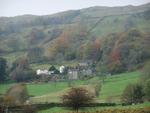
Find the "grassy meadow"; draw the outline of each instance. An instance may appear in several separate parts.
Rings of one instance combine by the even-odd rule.
[[[102,84],[102,88],[100,94],[100,95],[97,99],[96,97],[96,101],[104,102],[111,101],[119,102],[120,98],[120,94],[121,95],[123,90],[127,84],[132,83],[138,81],[138,80],[140,73],[141,72],[137,71],[135,72],[131,72],[120,74],[115,75],[107,77],[105,79],[104,83]],[[59,101],[59,97],[70,88],[67,81],[62,81],[64,82],[60,82],[38,83],[27,83],[27,88],[30,95],[32,96],[31,99],[32,102],[57,102]],[[101,80],[101,78],[95,77],[94,78],[86,80],[76,80],[71,82],[73,82],[73,86],[80,86],[85,87],[93,92],[94,88],[93,84],[97,82],[99,80]],[[12,84],[1,84],[0,87],[0,94],[4,94],[6,91]]]
[[[138,81],[140,74],[139,70],[134,72],[129,72],[115,75],[106,77],[103,84],[102,83],[102,88],[100,94],[100,96],[96,98],[95,99],[96,102],[114,102],[119,103],[120,99],[120,97],[124,89],[129,83],[133,83]],[[61,95],[65,93],[70,88],[67,81],[64,81],[62,82],[37,83],[27,83],[27,86],[28,92],[30,95],[30,101],[33,103],[37,103],[54,102],[58,102],[62,101],[60,99]],[[89,91],[94,92],[94,84],[98,81],[102,79],[98,77],[93,77],[93,78],[86,80],[78,80],[72,81],[73,86],[81,86],[87,88]],[[150,103],[149,102],[145,103],[136,105],[128,106],[124,106],[106,107],[99,107],[87,108],[79,111],[86,111],[93,112],[98,110],[107,109],[117,109],[136,108],[149,107],[150,105]],[[39,113],[43,113],[58,112],[71,112],[71,110],[66,109],[59,107],[55,107],[50,109],[39,111]],[[12,84],[0,84],[0,94],[4,94],[6,91]]]

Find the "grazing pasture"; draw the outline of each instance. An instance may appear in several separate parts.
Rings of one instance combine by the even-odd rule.
[[[129,72],[115,75],[109,76],[105,78],[104,83],[102,83],[102,88],[101,90],[100,95],[97,99],[96,97],[96,101],[105,102],[109,101],[118,102],[123,90],[127,84],[132,83],[138,81],[138,80],[140,73],[141,72],[137,71],[135,72]],[[27,86],[29,94],[32,96],[31,99],[34,102],[50,102],[55,101],[53,102],[59,101],[59,96],[60,98],[61,94],[69,89],[68,82],[69,81],[64,81],[62,82],[58,82],[40,83],[27,83]],[[93,78],[85,80],[76,80],[71,82],[73,82],[73,86],[80,86],[88,88],[89,90],[93,91],[93,84],[102,79],[98,77],[93,77]],[[12,84],[0,84],[0,94],[4,94],[6,91]]]

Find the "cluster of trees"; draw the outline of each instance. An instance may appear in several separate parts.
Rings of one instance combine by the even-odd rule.
[[[150,53],[149,51],[150,47],[149,47],[147,42],[149,42],[148,34],[144,33],[143,33],[140,31],[133,29],[134,30],[129,30],[126,34],[126,32],[119,34],[112,34],[108,36],[110,37],[106,39],[103,44],[102,49],[103,52],[101,60],[100,59],[101,64],[106,66],[108,71],[109,72],[113,74],[114,73],[118,73],[126,71],[130,71],[140,67],[146,60],[150,58]]]
[[[7,65],[7,60],[4,58],[0,57],[0,83],[2,83],[8,80],[13,80],[17,82],[31,81],[35,79],[36,79],[36,74],[34,70],[30,67],[28,59],[25,57],[23,57],[16,59],[17,60],[13,62],[11,67]]]
[[[121,72],[134,70],[140,67],[146,60],[150,58],[150,54],[149,49],[150,49],[149,44],[149,33],[145,33],[135,29],[129,30],[125,32],[119,33],[110,34],[103,38],[96,38],[92,36],[92,40],[85,41],[85,37],[87,37],[86,34],[86,30],[82,33],[80,32],[82,31],[75,31],[72,29],[77,29],[73,27],[69,29],[71,30],[67,30],[60,35],[52,44],[49,49],[50,56],[49,57],[50,60],[57,61],[59,58],[59,61],[65,60],[69,61],[70,60],[89,60],[97,63],[97,66],[102,67],[100,66],[105,66],[108,72],[113,73],[111,74],[117,73],[121,73]],[[80,34],[85,34],[85,35],[78,35]],[[76,39],[77,40],[79,41],[77,43]],[[84,37],[81,39],[79,38]]]
[[[18,82],[29,81],[30,81],[36,78],[36,76],[34,75],[36,75],[35,71],[34,71],[30,68],[29,63],[27,58],[22,57],[22,58],[17,59],[12,65],[11,69],[10,70],[10,78]]]
[[[150,101],[150,70],[149,70],[150,68],[150,62],[149,62],[144,66],[143,70],[143,74],[141,75],[141,79],[139,83],[136,83],[127,85],[123,92],[122,97],[121,99],[123,103],[128,104],[136,103],[140,103],[144,101]],[[147,69],[148,67],[149,69]]]
[[[28,38],[29,37],[30,38],[29,41],[29,45],[33,45],[31,44],[37,45],[39,41],[43,40],[45,37],[45,33],[42,31],[44,30],[33,28],[29,34]]]
[[[3,48],[9,51],[9,48],[11,48],[10,50],[16,51],[24,50],[27,54],[30,63],[46,62],[46,61],[58,63],[65,60],[67,61],[74,60],[90,60],[97,63],[97,67],[105,66],[108,72],[112,73],[112,74],[126,71],[130,71],[139,68],[146,60],[150,58],[149,45],[149,32],[143,32],[139,30],[134,29],[130,29],[120,33],[116,33],[110,34],[104,37],[100,37],[96,36],[92,33],[88,33],[90,28],[85,22],[81,20],[80,25],[75,24],[65,27],[66,28],[57,27],[50,29],[45,27],[41,28],[34,28],[30,29],[30,32],[26,32],[25,34],[17,36],[13,36],[13,38],[3,41],[8,47],[8,48],[1,47],[0,46],[0,51],[4,51]],[[47,17],[45,23],[55,23],[53,19],[47,20],[51,17]],[[74,16],[81,12],[76,12],[71,12],[67,14]],[[145,12],[144,16],[148,16],[149,12]],[[126,25],[126,29],[128,29],[129,25]],[[131,25],[130,19],[127,19]],[[34,19],[36,20],[36,16]],[[32,21],[28,23],[32,23]],[[13,22],[11,25],[13,26]],[[59,18],[56,23],[58,22]],[[37,22],[41,23],[40,21]],[[22,36],[23,38],[19,37]]]
[[[94,40],[81,45],[77,51],[77,59],[84,60],[86,60],[99,61],[101,57],[102,52],[101,49],[101,40],[100,39],[96,39]]]

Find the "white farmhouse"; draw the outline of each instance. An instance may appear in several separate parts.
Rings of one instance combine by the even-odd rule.
[[[65,66],[60,66],[59,71],[61,74],[64,73],[65,69]]]
[[[37,70],[36,71],[36,75],[49,75],[54,74],[54,71],[49,71],[45,69],[43,70],[39,69]]]
[[[39,75],[43,74],[46,75],[48,74],[48,70],[44,70],[38,69],[37,71],[36,69],[36,74]]]

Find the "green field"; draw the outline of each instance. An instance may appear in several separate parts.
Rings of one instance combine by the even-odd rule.
[[[106,78],[105,77],[105,81],[102,85],[102,89],[100,93],[100,96],[95,100],[102,102],[112,101],[119,102],[120,98],[120,94],[121,95],[123,90],[127,84],[132,83],[138,81],[138,80],[140,73],[141,72],[137,71],[135,72],[130,72],[116,75],[110,76]],[[27,83],[27,88],[30,95],[33,96],[31,99],[32,102],[57,102],[59,101],[59,97],[65,92],[69,89],[67,80],[63,82],[59,82],[53,83],[55,82],[45,83]],[[86,80],[77,80],[73,81],[73,85],[76,86],[81,86],[85,87],[90,90],[92,92],[94,88],[93,89],[93,84],[100,79],[98,77],[94,77],[94,78]],[[12,84],[1,84],[0,87],[0,94],[4,94],[6,91]]]
[[[95,98],[95,101],[100,102],[110,102],[110,101],[114,102],[118,102],[120,101],[120,97],[122,93],[124,88],[130,83],[137,82],[139,78],[140,74],[139,70],[135,72],[129,72],[106,77],[104,83],[102,84],[102,88],[100,94],[101,95],[97,98]],[[60,102],[60,98],[62,94],[63,94],[70,88],[67,81],[62,81],[64,82],[60,82],[40,83],[27,83],[27,88],[29,93],[32,97],[30,99],[31,102],[34,103],[56,102]],[[101,80],[101,78],[95,77],[87,80],[78,80],[72,81],[74,86],[80,86],[85,87],[92,92],[93,92],[94,86],[93,88],[93,84],[100,80]],[[59,112],[68,112],[72,110],[67,110],[63,108],[55,107],[50,109],[42,111],[39,111],[39,113]],[[112,108],[115,108],[138,108],[143,107],[150,106],[150,103],[143,103],[145,104],[140,104],[136,105],[121,107],[123,106],[118,106]],[[12,84],[0,84],[0,94],[4,94],[6,91]],[[86,111],[91,111],[100,110],[106,107],[97,107],[95,108],[86,108]],[[110,108],[112,107],[108,107],[106,108]],[[82,110],[80,111],[85,111],[83,110]]]

